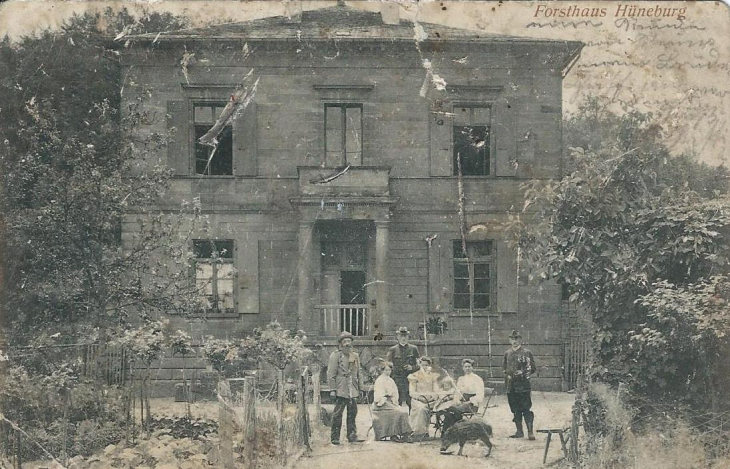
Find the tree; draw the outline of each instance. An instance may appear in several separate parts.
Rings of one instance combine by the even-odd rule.
[[[168,187],[170,171],[162,165],[150,165],[153,156],[166,142],[168,136],[134,131],[156,118],[141,98],[121,110],[120,91],[123,87],[119,55],[109,37],[184,26],[180,20],[169,15],[149,14],[135,19],[125,10],[117,14],[85,15],[72,18],[57,31],[48,30],[12,43],[7,36],[0,45],[0,166],[1,319],[4,338],[13,349],[9,355],[17,376],[29,378],[14,383],[11,377],[2,384],[12,392],[0,394],[4,411],[39,441],[56,441],[43,436],[63,435],[58,450],[69,455],[89,452],[118,440],[121,410],[114,405],[115,392],[99,383],[88,383],[73,353],[58,353],[76,348],[54,348],[61,344],[88,344],[107,339],[124,343],[144,374],[143,396],[149,421],[149,364],[159,355],[166,336],[156,318],[172,312],[184,313],[197,307],[195,286],[188,280],[187,269],[191,253],[186,239],[201,213],[196,205],[181,207],[179,214],[167,215],[151,210]],[[122,240],[122,225],[136,225],[132,230]],[[89,434],[99,431],[104,437],[89,439]],[[45,397],[61,395],[60,404]]]
[[[135,19],[125,10],[117,14],[108,11],[104,16],[87,14],[73,18],[58,31],[46,31],[13,44],[7,37],[0,45],[0,117],[4,124],[0,130],[0,198],[3,253],[3,324],[15,342],[26,342],[61,332],[59,341],[72,342],[79,338],[118,335],[128,324],[131,313],[140,313],[143,318],[170,312],[185,312],[195,305],[196,295],[187,277],[187,261],[191,255],[186,240],[190,227],[184,218],[160,214],[150,210],[167,189],[170,171],[162,165],[148,166],[151,157],[166,141],[166,135],[144,135],[133,130],[155,118],[141,99],[125,109],[120,109],[120,91],[123,85],[120,63],[108,35],[122,30],[124,34],[183,27],[184,23],[174,16],[151,14]],[[122,223],[137,224],[137,231],[122,243]],[[196,206],[182,207],[181,211],[196,214]]]
[[[631,110],[620,116],[607,112],[594,100],[566,123],[566,138],[585,147],[571,147],[569,172],[562,180],[547,183],[533,182],[525,186],[526,205],[521,218],[521,246],[531,262],[533,277],[558,279],[590,315],[594,325],[594,377],[612,384],[627,383],[638,394],[656,399],[681,400],[697,405],[710,400],[719,368],[713,362],[730,323],[726,306],[712,298],[727,284],[728,249],[727,237],[730,232],[730,200],[727,196],[727,171],[723,168],[709,168],[686,156],[674,157],[661,143],[662,131],[649,115]]]

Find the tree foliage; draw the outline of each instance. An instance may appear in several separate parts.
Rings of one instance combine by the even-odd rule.
[[[165,135],[134,132],[157,117],[146,109],[142,98],[121,109],[120,90],[124,86],[118,54],[109,35],[180,27],[185,24],[173,16],[152,14],[135,19],[125,10],[117,14],[108,11],[104,16],[88,14],[74,17],[58,31],[45,31],[13,43],[7,37],[0,45],[0,150],[0,204],[2,214],[3,318],[15,341],[26,341],[47,332],[62,331],[60,341],[70,341],[89,336],[91,328],[114,335],[115,328],[124,328],[132,311],[138,311],[145,317],[164,312],[185,312],[194,302],[195,296],[187,279],[186,262],[190,254],[185,240],[187,228],[182,219],[148,210],[167,190],[170,172],[162,164],[148,164],[166,140]],[[135,234],[122,241],[122,223],[136,225]],[[183,207],[182,211],[195,211],[193,207]]]
[[[709,168],[686,156],[674,157],[662,144],[662,132],[649,115],[631,111],[619,116],[608,112],[592,101],[566,124],[566,136],[584,146],[571,148],[569,172],[562,180],[547,183],[533,182],[525,185],[526,205],[520,220],[525,223],[520,241],[531,262],[533,277],[558,279],[590,315],[595,326],[594,345],[595,376],[610,383],[626,382],[640,394],[669,399],[704,400],[713,388],[718,347],[730,324],[727,305],[716,300],[716,292],[727,288],[728,249],[727,237],[730,233],[730,201],[727,196],[727,171],[723,168]]]
[[[241,342],[242,355],[258,360],[264,361],[279,370],[283,370],[291,363],[300,362],[309,356],[311,352],[304,344],[306,337],[304,331],[291,331],[285,329],[275,320],[262,329],[254,329],[253,334]]]

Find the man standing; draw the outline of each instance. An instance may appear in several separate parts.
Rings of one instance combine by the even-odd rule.
[[[356,428],[357,400],[360,390],[360,362],[359,355],[352,349],[353,335],[345,330],[339,337],[339,348],[330,355],[327,370],[328,385],[331,390],[330,395],[335,401],[335,408],[332,416],[331,433],[331,441],[333,445],[339,445],[343,413],[347,408],[346,426],[348,442],[359,442]]]
[[[522,422],[523,416],[527,427],[529,440],[535,440],[533,429],[534,414],[530,410],[532,405],[530,375],[534,374],[536,370],[535,362],[532,352],[522,346],[522,335],[514,329],[509,337],[511,348],[506,351],[504,355],[503,366],[509,406],[511,411],[514,415],[514,420],[517,432],[509,438],[524,438]]]
[[[398,404],[401,405],[405,402],[411,409],[411,399],[409,391],[408,375],[417,370],[417,361],[420,356],[418,349],[415,345],[409,344],[409,330],[405,327],[400,327],[396,333],[398,343],[389,349],[387,355],[387,361],[393,363],[392,377],[396,384],[399,395]]]

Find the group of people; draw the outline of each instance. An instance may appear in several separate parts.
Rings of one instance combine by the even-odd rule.
[[[373,386],[372,421],[376,440],[388,440],[396,442],[410,442],[428,435],[432,412],[441,413],[441,434],[467,415],[476,413],[485,396],[484,382],[474,371],[475,360],[464,358],[461,362],[463,373],[455,382],[448,373],[442,374],[434,371],[431,357],[421,356],[416,346],[409,343],[410,334],[407,328],[401,327],[396,334],[398,343],[389,349],[386,358],[378,367],[378,376]],[[348,441],[358,442],[356,423],[357,403],[361,387],[361,366],[359,355],[353,349],[353,336],[348,332],[342,332],[339,338],[339,348],[330,355],[327,373],[328,383],[335,406],[331,424],[331,443],[339,446],[343,413],[347,410],[346,429]],[[513,330],[509,337],[511,346],[505,353],[503,363],[508,400],[517,432],[511,438],[524,438],[523,419],[527,427],[528,439],[534,440],[530,377],[536,370],[533,354],[522,345],[522,338],[519,332]]]

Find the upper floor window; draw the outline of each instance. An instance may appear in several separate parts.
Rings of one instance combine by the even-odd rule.
[[[235,274],[233,262],[233,240],[219,240],[199,239],[193,241],[193,248],[195,260],[195,285],[201,302],[203,314],[235,314],[234,290]]]
[[[224,107],[225,103],[205,104],[194,104],[195,155],[195,175],[233,175],[233,148],[232,127],[230,123],[224,126],[217,138],[217,146],[213,146],[201,144],[198,140],[212,128]]]
[[[495,258],[492,241],[466,241],[466,254],[464,250],[464,246],[461,240],[455,240],[453,244],[454,292],[453,297],[454,309],[469,310],[490,310],[495,303],[493,295]]]
[[[491,174],[490,159],[490,142],[491,108],[484,105],[459,105],[454,107],[453,142],[454,161],[453,166],[453,174],[458,176],[460,164],[462,176],[486,176]]]
[[[326,165],[331,166],[362,165],[362,103],[326,103],[325,108],[325,151]]]

